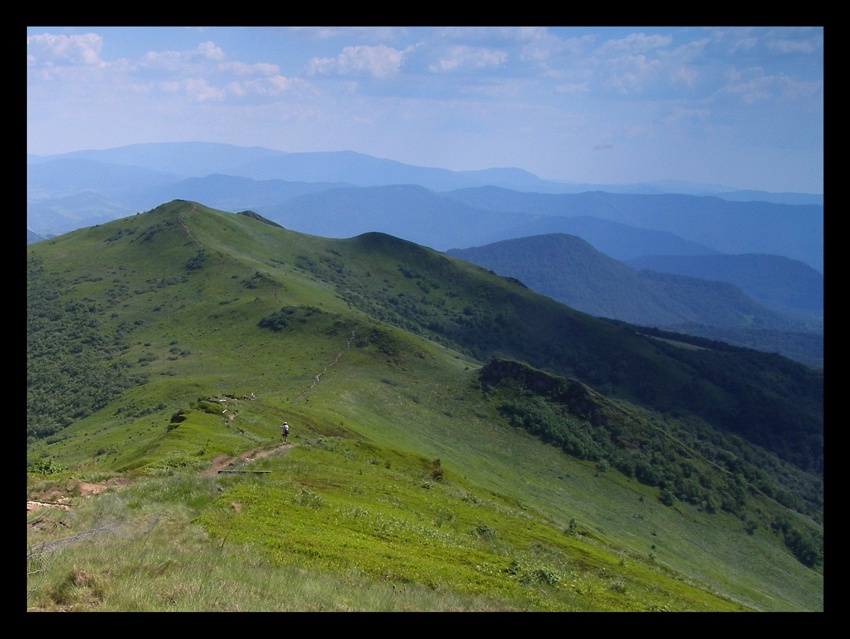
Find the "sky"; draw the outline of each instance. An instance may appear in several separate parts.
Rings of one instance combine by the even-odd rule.
[[[604,185],[673,181],[776,192],[824,193],[824,27],[352,27],[27,27],[27,154],[48,155],[153,142],[205,141],[291,152],[352,151],[414,165],[459,170],[518,167],[547,180]]]

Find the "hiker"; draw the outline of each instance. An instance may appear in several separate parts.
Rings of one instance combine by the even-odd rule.
[[[287,441],[289,431],[289,427],[286,421],[284,421],[281,427],[281,431],[282,439],[284,445]]]

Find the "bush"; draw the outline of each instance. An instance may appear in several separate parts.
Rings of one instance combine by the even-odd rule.
[[[59,473],[63,471],[64,467],[55,463],[52,459],[42,459],[34,462],[29,465],[28,470],[30,472],[46,475],[50,475]]]
[[[444,477],[444,471],[441,465],[440,459],[436,459],[432,462],[432,466],[430,474],[432,479],[436,481],[442,481]]]

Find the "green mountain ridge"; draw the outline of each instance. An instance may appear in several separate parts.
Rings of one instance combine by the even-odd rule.
[[[280,418],[293,424],[295,449],[257,462],[269,477],[221,477],[192,484],[206,504],[191,521],[222,545],[243,544],[271,572],[293,565],[344,579],[367,579],[368,589],[401,583],[442,596],[487,596],[480,609],[577,610],[822,610],[823,433],[822,374],[785,359],[684,336],[643,335],[633,326],[599,321],[462,260],[380,233],[334,240],[287,231],[253,213],[227,214],[194,202],[174,201],[147,212],[28,246],[28,495],[75,477],[129,477],[143,486],[182,485],[217,457],[275,445]],[[269,519],[273,496],[293,505]],[[278,609],[268,592],[260,609]],[[360,604],[355,609],[386,609],[387,605]],[[795,576],[778,580],[776,570]]]

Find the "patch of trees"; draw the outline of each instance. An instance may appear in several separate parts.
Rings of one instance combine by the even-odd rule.
[[[205,250],[201,249],[191,258],[187,262],[185,268],[189,271],[193,271],[200,270],[203,266],[205,262],[206,258]]]
[[[787,517],[783,516],[777,518],[771,525],[774,532],[780,535],[789,551],[803,564],[810,567],[814,567],[823,563],[824,546],[822,533],[795,524]]]
[[[317,315],[326,315],[319,309],[314,307],[298,306],[285,306],[258,321],[258,327],[270,330],[274,332],[278,332],[288,327],[291,323],[295,322],[304,323],[311,317]]]
[[[103,407],[127,388],[145,381],[145,376],[131,374],[129,364],[115,360],[113,356],[122,347],[118,336],[109,336],[96,319],[95,313],[98,309],[84,301],[67,302],[62,299],[62,284],[59,279],[44,274],[41,264],[33,258],[28,263],[27,284],[27,440],[44,438],[55,434],[79,419],[84,418]]]
[[[499,411],[513,427],[519,428],[579,459],[595,462],[601,472],[613,469],[645,485],[658,488],[661,502],[671,507],[678,500],[710,513],[722,510],[746,519],[753,519],[751,496],[759,493],[796,512],[803,513],[817,522],[823,522],[823,483],[816,475],[804,472],[738,436],[686,419],[665,419],[637,410],[625,410],[610,400],[594,393],[578,382],[540,371],[521,363],[504,360],[492,360],[478,373],[484,395],[494,397]],[[788,526],[786,544],[801,562],[818,562],[817,533],[809,528]]]

